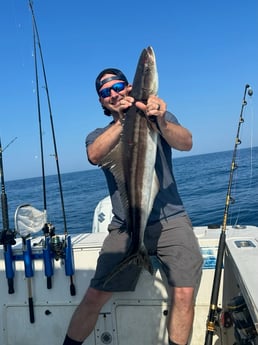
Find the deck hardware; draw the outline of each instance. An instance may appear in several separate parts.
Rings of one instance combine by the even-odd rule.
[[[238,248],[240,248],[255,247],[257,246],[250,240],[237,240],[236,239],[235,244]]]
[[[105,332],[101,334],[101,340],[103,344],[110,344],[112,341],[112,336],[109,332]]]

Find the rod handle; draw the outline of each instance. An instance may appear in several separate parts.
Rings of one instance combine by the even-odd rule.
[[[34,309],[33,303],[32,290],[32,278],[27,278],[28,297],[29,314],[30,322],[33,323],[35,322]]]
[[[8,284],[8,292],[9,294],[13,294],[14,292],[14,287],[13,283],[14,273],[13,263],[12,256],[12,249],[10,244],[7,244],[4,253],[5,268],[6,272],[6,276]]]
[[[33,303],[33,299],[32,297],[28,297],[29,313],[30,319],[30,323],[34,323],[35,322],[34,309]]]
[[[70,292],[71,296],[75,296],[76,294],[76,289],[73,280],[73,276],[75,272],[74,265],[73,254],[71,242],[71,236],[68,236],[67,239],[67,244],[65,250],[65,272],[67,276],[70,276]]]
[[[76,294],[76,290],[75,285],[73,281],[73,276],[70,276],[70,294],[71,296],[75,296]]]
[[[51,289],[52,287],[52,281],[51,277],[47,277],[47,289]]]
[[[212,345],[213,333],[214,332],[208,331],[207,331],[205,339],[205,341],[204,345]]]
[[[13,294],[15,292],[14,289],[14,282],[13,278],[9,278],[7,279],[8,283],[8,292],[9,294]]]

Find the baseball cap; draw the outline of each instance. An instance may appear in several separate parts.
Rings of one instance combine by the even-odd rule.
[[[99,93],[99,89],[106,83],[112,80],[121,80],[128,84],[128,81],[126,77],[123,73],[123,72],[118,69],[114,68],[108,68],[106,69],[105,69],[101,72],[99,74],[96,79],[95,84],[97,93]],[[106,74],[112,74],[115,76],[112,76],[103,80],[100,79]]]

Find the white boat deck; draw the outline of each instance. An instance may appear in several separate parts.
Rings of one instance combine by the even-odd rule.
[[[12,247],[13,254],[17,259],[15,263],[14,294],[8,294],[8,290],[3,257],[3,247],[0,245],[0,314],[0,345],[35,345],[35,338],[37,345],[45,345],[46,333],[50,344],[61,344],[71,316],[74,310],[79,303],[94,273],[99,252],[106,233],[98,233],[88,233],[71,236],[72,240],[75,268],[74,283],[76,287],[76,296],[70,296],[70,278],[66,276],[62,260],[54,261],[54,274],[52,278],[52,289],[47,289],[42,258],[35,258],[43,252],[39,237],[32,241],[32,252],[35,257],[33,261],[32,294],[34,303],[35,323],[30,323],[29,317],[27,280],[24,271],[24,264],[22,258],[22,242],[17,238],[17,244]],[[162,278],[162,272],[158,268],[154,276],[143,270],[135,291],[123,293],[115,293],[109,302],[103,307],[94,331],[90,337],[85,341],[85,345],[130,345],[134,344],[151,345],[167,345],[166,319],[170,301],[168,297],[166,286]],[[257,328],[257,271],[257,250],[258,228],[249,226],[244,229],[235,229],[230,226],[227,230],[227,249],[225,269],[230,266],[229,272],[224,274],[230,279],[230,289],[223,285],[223,280],[218,302],[220,307],[227,303],[229,299],[240,292],[243,294],[254,322]],[[204,343],[207,316],[209,311],[210,299],[219,238],[221,230],[204,227],[198,227],[194,230],[200,244],[204,260],[202,279],[196,301],[196,312],[191,345],[200,345]],[[232,332],[225,331],[222,335],[215,335],[213,344],[232,345]],[[255,246],[244,246],[245,241],[251,241]],[[236,240],[243,245],[238,249]]]

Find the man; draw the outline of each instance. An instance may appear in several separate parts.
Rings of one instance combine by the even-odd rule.
[[[132,88],[124,74],[119,70],[111,68],[101,72],[96,79],[96,89],[105,114],[112,117],[112,121],[105,128],[97,129],[86,137],[86,142],[88,159],[94,165],[99,164],[102,160],[118,142],[123,128],[120,119],[126,115],[126,111],[133,103],[147,115],[156,117],[161,137],[160,144],[158,144],[155,168],[160,182],[160,189],[154,203],[153,209],[150,215],[145,233],[145,244],[150,254],[158,257],[166,274],[171,291],[171,308],[168,323],[169,345],[183,345],[187,344],[193,321],[194,313],[194,298],[201,275],[202,259],[197,241],[194,235],[191,224],[178,193],[172,170],[171,148],[188,151],[192,148],[192,137],[190,132],[179,124],[175,116],[166,110],[166,103],[157,96],[151,95],[146,104],[135,100],[129,95]],[[107,285],[105,281],[107,276],[125,257],[128,246],[129,235],[124,230],[124,214],[120,198],[114,178],[108,169],[103,169],[106,176],[112,203],[114,216],[109,227],[109,233],[104,242],[98,261],[96,272],[86,293],[72,317],[65,340],[63,345],[79,345],[88,337],[94,328],[101,308],[110,298],[113,292],[134,290],[140,273],[140,268],[132,265],[118,274]]]

